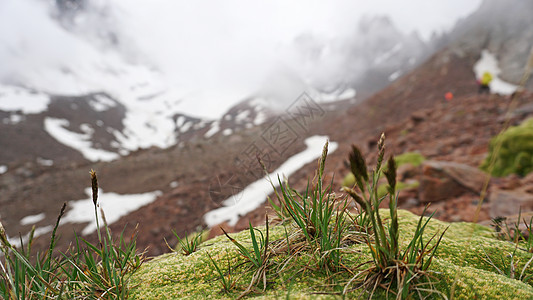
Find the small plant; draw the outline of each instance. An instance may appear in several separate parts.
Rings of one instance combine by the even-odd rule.
[[[253,251],[250,251],[240,243],[231,237],[229,235],[225,230],[221,228],[228,239],[238,248],[240,253],[250,262],[255,270],[250,283],[248,287],[240,297],[244,296],[251,292],[251,288],[258,283],[262,281],[263,283],[263,292],[266,288],[267,284],[266,274],[268,270],[270,253],[268,250],[269,240],[269,229],[268,214],[265,221],[266,223],[266,234],[265,236],[261,230],[254,228],[249,222],[249,231],[252,242]],[[255,235],[257,231],[260,235]]]
[[[491,221],[495,231],[498,238],[502,240],[513,241],[519,237],[515,234],[515,231],[512,231],[509,227],[507,223],[507,218],[505,217],[499,216],[497,217],[492,219]]]
[[[227,264],[228,268],[227,275],[222,272],[222,271],[218,265],[209,253],[207,253],[207,254],[209,258],[216,270],[219,275],[223,289],[224,293],[230,293],[233,288],[235,287],[236,281],[237,280],[232,277],[231,266],[229,256],[229,255],[226,256],[227,260]]]
[[[525,250],[530,253],[533,253],[533,234],[532,229],[533,221],[533,217],[531,217],[528,223],[525,219],[523,220],[526,227],[527,235],[528,236],[524,236],[520,230],[519,232],[521,238],[524,242],[524,244],[526,248]]]
[[[522,218],[522,213],[520,208],[517,220],[510,228],[507,221],[507,218],[503,217],[497,217],[492,220],[492,225],[496,231],[496,235],[499,239],[513,242],[517,245],[518,249],[521,249],[530,253],[533,253],[533,237],[532,233],[533,217],[529,218],[529,222]],[[520,228],[520,221],[521,219],[526,229],[526,234]]]
[[[500,274],[507,277],[512,279],[516,279],[527,283],[532,277],[533,279],[533,274],[525,274],[525,272],[533,261],[533,256],[529,259],[522,269],[519,275],[518,273],[517,266],[515,262],[515,258],[516,254],[518,248],[516,246],[513,253],[509,253],[506,257],[510,259],[509,263],[507,265],[506,259],[502,255],[499,259],[501,266],[499,267],[493,262],[492,258],[488,255],[484,248],[483,251],[485,256],[483,259],[489,264]]]
[[[182,253],[187,256],[197,251],[198,247],[203,240],[203,236],[204,232],[203,230],[192,236],[190,239],[188,235],[186,235],[182,240],[174,230],[172,230],[173,234],[174,234],[178,241],[177,249],[174,249],[169,246],[169,250],[176,251],[181,250]],[[167,245],[168,247],[168,242]]]
[[[379,214],[379,206],[386,196],[378,196],[378,181],[383,170],[382,165],[385,150],[384,143],[385,138],[383,133],[378,143],[378,157],[376,167],[369,176],[364,158],[357,146],[352,146],[352,151],[349,158],[351,170],[355,178],[356,186],[358,190],[348,187],[343,188],[362,209],[364,216],[358,221],[371,224],[371,232],[367,231],[366,242],[370,249],[373,260],[372,266],[356,274],[345,287],[343,293],[350,291],[350,285],[355,281],[361,281],[360,287],[370,291],[370,298],[378,286],[386,287],[387,292],[396,285],[396,299],[406,299],[411,296],[415,290],[419,293],[432,290],[417,286],[431,284],[426,272],[429,267],[445,231],[441,235],[433,246],[429,246],[436,236],[434,234],[427,242],[423,242],[424,231],[433,214],[424,221],[423,217],[420,218],[413,237],[405,250],[401,251],[399,245],[399,229],[397,211],[396,176],[396,163],[392,155],[388,160],[384,173],[388,183],[389,207],[389,224],[385,223]]]
[[[394,157],[395,163],[398,168],[404,165],[410,165],[414,167],[420,166],[426,159],[425,157],[418,152],[406,152]],[[350,171],[345,177],[342,183],[342,186],[351,187],[353,188],[355,184],[355,178],[354,174]],[[406,183],[402,182],[397,182],[397,190],[400,190],[404,188],[413,187]],[[387,170],[387,166],[385,165],[382,170],[382,175]],[[386,189],[383,189],[383,195],[386,191]]]
[[[16,249],[9,241],[1,222],[0,225],[0,249],[3,255],[4,263],[0,260],[0,298],[5,299],[28,299],[37,298],[60,297],[63,293],[63,285],[61,279],[61,270],[62,264],[61,260],[53,258],[52,254],[55,247],[56,239],[56,232],[61,218],[65,211],[66,204],[63,204],[52,233],[50,244],[48,252],[43,255],[37,254],[37,260],[34,265],[31,261],[31,247],[33,240],[33,235],[35,228],[32,229],[26,250],[21,238],[21,250]]]
[[[303,195],[290,188],[288,182],[282,183],[279,177],[278,178],[281,189],[281,198],[278,194],[280,205],[291,218],[303,235],[317,258],[319,268],[329,271],[335,272],[341,269],[341,244],[345,240],[348,227],[345,216],[347,201],[339,203],[336,198],[332,190],[332,183],[323,188],[323,178],[326,158],[328,151],[328,143],[326,142],[319,162],[318,173],[316,179],[316,183],[311,187],[308,185]]]
[[[56,245],[56,232],[66,207],[66,203],[62,207],[51,236],[49,250],[43,255],[37,253],[36,262],[32,263],[30,252],[33,239],[33,229],[26,249],[21,241],[22,246],[20,250],[11,245],[3,228],[0,223],[0,249],[4,257],[4,262],[0,261],[0,298],[5,299],[76,299],[81,298],[114,299],[126,299],[128,294],[128,279],[131,274],[140,267],[144,260],[143,255],[136,253],[136,236],[131,236],[131,242],[126,244],[123,231],[118,241],[113,239],[102,211],[106,234],[102,237],[98,220],[97,202],[98,194],[98,186],[96,173],[91,170],[92,194],[95,211],[99,244],[95,246],[84,239],[82,244],[76,235],[75,248],[61,254],[56,258],[52,255]]]
[[[77,235],[74,252],[65,257],[72,267],[68,273],[70,288],[77,293],[89,297],[95,296],[99,299],[123,299],[127,298],[128,292],[127,284],[129,276],[139,268],[144,261],[144,255],[136,253],[136,234],[131,238],[131,242],[126,243],[123,230],[118,240],[114,240],[106,221],[105,216],[101,210],[104,226],[105,234],[102,238],[98,218],[98,185],[96,173],[91,169],[92,195],[97,225],[98,240],[100,244],[94,245],[83,239],[81,244]]]

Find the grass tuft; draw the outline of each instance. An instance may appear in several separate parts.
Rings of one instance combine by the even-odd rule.
[[[253,287],[261,281],[263,284],[262,292],[267,288],[267,280],[266,276],[270,264],[269,260],[270,256],[270,252],[268,251],[269,239],[269,227],[268,214],[265,221],[266,223],[266,234],[255,228],[249,222],[249,231],[253,248],[251,252],[244,246],[232,237],[222,228],[221,228],[225,235],[238,249],[242,256],[243,256],[251,263],[254,270],[249,286],[239,298],[243,297],[251,292]],[[255,235],[257,231],[258,235]]]
[[[123,231],[118,239],[113,239],[111,232],[103,215],[105,234],[102,238],[98,221],[98,185],[96,172],[91,170],[92,197],[97,221],[98,244],[94,245],[76,236],[75,246],[64,253],[54,253],[57,240],[56,235],[57,229],[67,206],[63,204],[51,235],[49,249],[44,255],[38,254],[31,256],[31,247],[33,240],[33,228],[27,247],[21,242],[20,250],[13,246],[9,241],[2,225],[0,223],[0,250],[3,256],[0,260],[0,299],[124,299],[128,297],[129,288],[128,284],[130,276],[141,266],[144,261],[143,253],[137,253],[136,240],[136,234],[130,237],[130,242],[126,242]]]
[[[167,245],[168,248],[172,251],[180,251],[186,256],[196,252],[200,244],[201,244],[203,240],[204,232],[203,230],[195,234],[191,237],[190,238],[188,234],[184,238],[180,238],[178,234],[173,230],[172,231],[172,232],[178,240],[177,249],[175,249]]]
[[[397,168],[393,155],[388,159],[384,174],[388,182],[389,210],[389,223],[385,223],[379,212],[379,206],[386,196],[378,196],[378,181],[383,171],[381,163],[384,153],[384,136],[383,134],[378,145],[378,159],[376,167],[369,179],[362,176],[360,172],[367,169],[361,166],[364,162],[361,152],[356,146],[352,146],[350,157],[351,170],[360,174],[354,174],[359,191],[349,187],[343,187],[344,191],[360,206],[364,216],[358,219],[361,223],[356,225],[371,225],[371,231],[366,231],[366,241],[372,256],[372,264],[367,268],[356,273],[344,288],[343,294],[356,289],[362,288],[368,292],[371,298],[378,287],[384,287],[386,291],[395,294],[397,299],[406,299],[412,297],[415,293],[420,295],[435,292],[432,287],[433,283],[429,277],[427,271],[435,254],[439,244],[446,230],[437,238],[435,233],[428,241],[424,242],[424,231],[433,214],[424,221],[424,217],[420,217],[414,235],[406,248],[402,251],[399,246],[399,229],[397,212],[396,173]],[[355,287],[351,289],[353,283]]]

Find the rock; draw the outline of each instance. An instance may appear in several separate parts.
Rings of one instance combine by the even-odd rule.
[[[424,110],[418,110],[420,111],[416,111],[411,114],[411,119],[414,123],[415,125],[423,121],[427,118],[428,112]]]
[[[466,193],[471,192],[479,194],[485,182],[489,178],[488,175],[477,169],[466,165],[452,162],[436,161],[427,161],[422,164],[422,176],[419,191],[419,200],[424,203],[440,201],[460,196]]]
[[[409,198],[403,203],[402,208],[407,209],[418,206],[420,203],[420,201],[416,198]]]
[[[400,181],[416,177],[419,173],[419,168],[414,166],[411,164],[404,164],[400,166],[399,166],[397,170],[398,177]]]
[[[533,185],[529,184],[530,185],[523,186],[520,190],[524,192],[529,194],[533,194]]]
[[[514,215],[518,214],[520,209],[524,212],[533,211],[533,194],[527,193],[523,191],[511,190],[495,190],[491,192],[489,197],[489,201],[491,205],[490,210],[490,217],[493,218],[504,216]]]
[[[34,173],[30,167],[25,166],[21,166],[15,170],[15,174],[22,177],[29,178],[33,178],[35,174]]]
[[[519,189],[523,185],[519,176],[515,174],[511,174],[506,177],[500,178],[496,177],[491,180],[491,186],[493,181],[494,183],[494,188],[496,189],[511,190],[515,190]]]
[[[522,115],[526,116],[532,114],[533,112],[533,103],[529,103],[524,105],[523,105],[513,111],[513,115]]]
[[[400,190],[398,193],[398,205],[402,205],[402,207],[406,207],[405,206],[410,199],[416,199],[418,196],[418,190],[415,188],[408,188],[406,189]],[[415,200],[417,203],[418,205],[418,200]],[[409,205],[413,206],[410,204],[409,204]]]
[[[419,198],[422,203],[442,201],[451,198],[456,197],[469,191],[461,186],[459,184],[447,177],[437,178],[434,173],[429,176],[424,174],[422,178],[419,189]]]
[[[521,181],[523,185],[527,184],[533,184],[533,172],[530,173],[523,178],[522,179]]]

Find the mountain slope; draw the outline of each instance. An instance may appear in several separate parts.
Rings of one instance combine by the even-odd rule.
[[[70,160],[91,161],[116,159],[131,152],[152,147],[166,148],[180,143],[207,138],[217,133],[228,135],[232,132],[260,124],[286,108],[304,91],[310,94],[318,101],[343,100],[354,97],[353,87],[357,89],[358,99],[363,99],[380,89],[422,61],[431,49],[415,35],[404,36],[387,17],[364,18],[353,32],[353,39],[328,39],[312,33],[308,33],[296,38],[286,46],[297,60],[297,66],[280,67],[267,76],[263,87],[243,93],[224,90],[206,91],[173,81],[163,67],[152,62],[154,58],[143,52],[120,26],[122,14],[117,7],[87,2],[28,3],[8,2],[5,10],[15,12],[26,11],[32,15],[32,21],[15,34],[9,31],[1,31],[0,55],[8,61],[0,73],[0,128],[5,134],[0,135],[5,151],[0,152],[0,165],[19,163],[39,157],[56,162]],[[61,44],[61,47],[53,47],[39,39],[34,39],[36,35]],[[339,61],[332,63],[331,56],[338,57]],[[34,143],[37,147],[26,147]]]
[[[126,91],[121,98],[111,93],[91,93],[80,96],[59,96],[24,88],[22,93],[31,94],[47,104],[26,115],[21,107],[0,112],[4,121],[1,128],[6,134],[1,145],[13,144],[26,150],[12,149],[0,152],[0,164],[10,163],[8,171],[0,176],[2,222],[12,237],[29,232],[32,224],[21,224],[19,220],[29,215],[45,214],[45,218],[34,224],[38,227],[53,225],[58,208],[65,202],[89,198],[84,191],[89,185],[88,170],[97,169],[103,193],[135,194],[161,191],[162,195],[157,200],[122,218],[111,226],[118,233],[128,224],[130,229],[139,222],[139,247],[151,246],[149,254],[158,254],[166,251],[163,237],[173,243],[172,228],[181,236],[204,226],[203,216],[234,194],[236,189],[242,189],[262,176],[262,170],[251,169],[241,161],[257,167],[255,155],[258,150],[265,156],[273,158],[267,166],[269,171],[274,170],[290,157],[304,149],[304,138],[314,135],[326,135],[340,146],[328,159],[327,177],[333,179],[335,191],[347,170],[344,163],[351,144],[356,143],[372,158],[374,145],[380,133],[386,131],[390,151],[399,154],[405,151],[418,150],[429,158],[462,161],[475,166],[486,151],[489,139],[500,128],[507,98],[503,96],[478,96],[473,67],[482,52],[460,48],[461,42],[453,44],[437,53],[419,67],[400,77],[387,87],[359,104],[348,100],[338,103],[307,102],[316,114],[306,119],[291,113],[279,114],[266,110],[259,97],[253,97],[232,107],[221,119],[208,121],[179,112],[179,98],[169,94],[159,94],[160,89],[149,82],[157,72],[147,73],[148,83],[136,79],[117,84]],[[126,155],[110,162],[92,162],[77,152],[55,143],[43,128],[46,121],[57,129],[67,130],[86,146],[104,151]],[[283,125],[293,133],[286,149],[265,143],[265,136]],[[304,188],[317,163],[309,163],[291,176],[294,188]],[[72,237],[72,227],[80,232],[86,224],[69,223],[60,228],[65,246]],[[234,229],[245,227],[249,218],[261,223],[265,209],[261,207],[243,218]],[[532,101],[531,94],[527,93],[518,99],[520,104]],[[444,102],[445,92],[452,92],[456,97],[450,102]],[[20,154],[30,162],[11,162]],[[521,113],[512,122],[518,122],[529,115]],[[36,243],[45,249],[47,241],[43,239]],[[114,83],[121,80],[104,77]],[[450,218],[451,211],[440,216]],[[50,165],[50,158],[58,162]],[[31,146],[33,142],[41,146]]]

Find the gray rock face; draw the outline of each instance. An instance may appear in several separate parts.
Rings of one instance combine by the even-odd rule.
[[[454,41],[450,46],[451,50],[462,56],[480,55],[482,49],[487,49],[496,56],[499,61],[499,66],[502,71],[500,77],[504,80],[517,84],[521,79],[531,51],[533,46],[533,18],[530,14],[533,10],[533,1],[512,1],[484,0],[478,10],[466,18],[458,22],[455,28],[449,35],[449,39]],[[529,82],[528,88],[533,88],[533,82]]]

